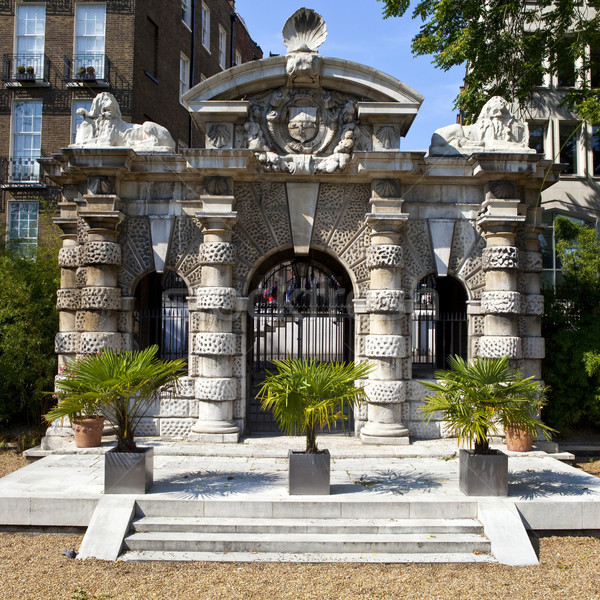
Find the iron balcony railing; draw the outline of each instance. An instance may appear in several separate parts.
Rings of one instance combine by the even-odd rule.
[[[0,180],[1,184],[26,185],[40,184],[42,180],[41,169],[36,157],[30,157],[26,158],[20,157],[2,157],[0,160]]]
[[[20,82],[24,83],[31,82],[49,82],[50,78],[50,60],[43,54],[30,54],[29,53],[12,55],[6,54],[3,59],[2,76],[2,81],[9,83]]]
[[[72,58],[64,57],[64,75],[65,81],[69,82],[88,81],[86,82],[103,81],[108,81],[110,78],[110,62],[105,54],[89,53],[75,54]]]

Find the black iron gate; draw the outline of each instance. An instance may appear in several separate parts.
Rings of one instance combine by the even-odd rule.
[[[273,371],[272,361],[289,358],[304,358],[330,362],[353,360],[353,315],[348,305],[348,292],[332,272],[321,265],[310,261],[292,260],[279,264],[268,272],[251,296],[252,311],[250,315],[251,333],[248,370],[249,376],[247,423],[250,432],[278,432],[278,427],[270,414],[262,410],[256,396],[267,371]],[[346,422],[346,429],[352,429],[354,424]]]

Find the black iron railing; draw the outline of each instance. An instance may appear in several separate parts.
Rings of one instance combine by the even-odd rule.
[[[32,54],[26,53],[12,55],[8,54],[4,55],[2,70],[2,81],[9,83],[19,82],[23,83],[50,82],[50,70],[51,64],[49,59],[43,54]]]
[[[0,160],[0,182],[4,185],[8,184],[23,185],[36,185],[42,182],[41,168],[36,158],[10,157],[2,157]]]
[[[64,77],[66,82],[81,82],[110,81],[110,74],[111,64],[108,58],[105,54],[93,53],[84,53],[82,54],[75,54],[72,58],[64,57]]]

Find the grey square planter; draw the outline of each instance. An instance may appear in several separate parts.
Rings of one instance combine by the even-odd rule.
[[[303,452],[296,452],[290,450],[288,454],[289,461],[288,484],[288,491],[290,495],[330,495],[330,455],[328,449],[318,454],[307,454]]]
[[[124,453],[111,450],[105,454],[105,471],[104,494],[143,494],[150,491],[153,485],[154,448],[146,448],[141,453]]]
[[[469,496],[508,496],[508,455],[496,450],[493,454],[474,454],[472,450],[459,449],[459,489]]]

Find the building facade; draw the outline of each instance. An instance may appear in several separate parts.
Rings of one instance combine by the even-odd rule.
[[[370,359],[376,367],[364,382],[370,401],[355,414],[354,427],[365,443],[403,444],[414,438],[436,438],[447,434],[440,420],[423,423],[419,410],[425,392],[416,379],[430,376],[448,355],[508,357],[527,374],[540,379],[544,345],[540,327],[542,314],[539,191],[555,183],[558,168],[528,146],[527,125],[513,116],[505,100],[492,97],[473,126],[451,125],[434,132],[429,154],[398,150],[424,98],[400,81],[369,67],[317,53],[327,31],[316,12],[299,9],[282,30],[288,53],[240,65],[197,84],[182,97],[202,136],[201,147],[170,151],[157,124],[126,126],[119,120],[115,97],[102,96],[109,112],[88,118],[89,135],[78,134],[77,143],[41,163],[50,178],[64,189],[57,222],[63,232],[61,289],[57,292],[61,326],[55,342],[60,362],[107,347],[126,350],[157,342],[163,356],[185,355],[190,370],[178,397],[159,398],[142,425],[141,435],[182,436],[205,441],[237,441],[240,435],[272,430],[272,423],[256,403],[256,389],[273,359],[289,356],[327,360]],[[48,446],[69,432],[53,426],[44,441]],[[99,136],[108,128],[116,134],[115,144]]]
[[[55,205],[61,192],[40,171],[37,158],[50,155],[74,142],[76,129],[82,118],[78,111],[89,110],[93,98],[102,90],[117,97],[124,120],[134,122],[153,121],[167,126],[180,148],[197,145],[198,133],[181,98],[182,94],[202,80],[235,64],[261,58],[262,51],[251,39],[231,0],[110,0],[103,2],[68,0],[50,0],[46,2],[24,2],[6,0],[0,3],[0,54],[2,58],[0,98],[0,217],[6,223],[8,238],[19,240],[24,247],[36,245],[39,205]]]

